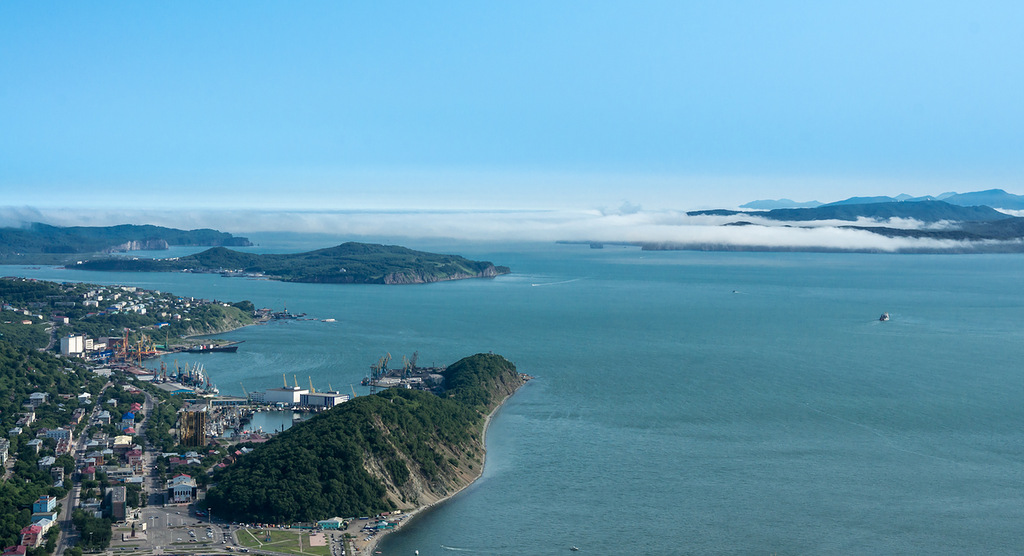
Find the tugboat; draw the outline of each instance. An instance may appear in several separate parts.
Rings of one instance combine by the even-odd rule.
[[[886,322],[884,321],[889,321],[890,319],[889,313],[885,312],[883,312],[879,319],[879,321]]]

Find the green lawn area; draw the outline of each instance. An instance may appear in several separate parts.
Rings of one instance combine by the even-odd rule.
[[[251,549],[261,549],[300,555],[323,556],[330,556],[329,546],[309,547],[309,533],[301,531],[279,531],[275,530],[269,532],[270,540],[266,540],[268,531],[264,529],[242,529],[237,531],[237,537],[240,544]]]

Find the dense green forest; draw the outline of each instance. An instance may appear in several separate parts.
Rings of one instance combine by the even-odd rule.
[[[444,371],[446,391],[440,396],[418,390],[390,389],[375,395],[359,397],[293,427],[216,474],[206,499],[214,512],[223,518],[242,521],[293,522],[317,520],[335,516],[371,515],[400,506],[410,507],[419,504],[419,497],[428,492],[437,497],[451,493],[465,485],[465,477],[476,473],[482,461],[482,431],[485,415],[524,382],[512,363],[494,354],[480,354],[462,359]]]
[[[104,379],[76,363],[30,349],[20,348],[0,338],[0,430],[6,431],[13,428],[32,392],[44,392],[49,394],[49,402],[35,409],[36,420],[24,434],[9,436],[11,456],[16,457],[12,479],[0,483],[0,542],[5,546],[16,545],[19,531],[30,522],[31,504],[41,495],[65,496],[64,489],[52,487],[53,481],[49,473],[38,469],[36,463],[39,457],[53,454],[53,440],[46,442],[39,454],[26,443],[35,436],[31,432],[44,428],[55,428],[69,424],[73,411],[80,406],[76,394],[89,391],[94,397],[99,395],[105,383]],[[67,469],[74,466],[69,457],[63,456],[57,462]]]
[[[295,254],[251,254],[218,247],[193,255],[171,259],[129,259],[121,257],[89,260],[73,267],[90,270],[121,271],[239,271],[247,273],[260,273],[272,278],[285,281],[323,283],[371,283],[382,284],[421,283],[463,278],[488,277],[511,272],[507,267],[496,267],[490,262],[469,260],[457,255],[444,255],[412,250],[404,247],[349,242],[339,246]]]
[[[0,264],[58,264],[70,261],[76,256],[107,251],[124,251],[129,247],[153,249],[165,249],[169,246],[247,246],[252,244],[245,238],[233,236],[227,233],[209,229],[184,230],[148,225],[123,225],[103,227],[60,227],[37,223],[30,223],[22,227],[12,228],[0,228]]]
[[[97,518],[90,515],[86,512],[82,510],[75,510],[72,517],[73,523],[80,534],[81,539],[80,542],[81,548],[92,551],[102,550],[107,548],[111,540],[112,534],[112,520],[108,518]]]
[[[52,324],[45,320],[27,316],[14,311],[0,311],[0,338],[14,345],[35,349],[44,348],[50,340],[49,328]],[[32,324],[22,324],[27,320]]]

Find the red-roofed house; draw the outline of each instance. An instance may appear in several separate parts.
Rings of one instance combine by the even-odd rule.
[[[21,540],[20,544],[24,546],[33,548],[39,546],[42,539],[42,527],[38,525],[29,525],[21,530]]]
[[[2,554],[4,556],[25,556],[27,547],[23,545],[18,545],[5,548]]]

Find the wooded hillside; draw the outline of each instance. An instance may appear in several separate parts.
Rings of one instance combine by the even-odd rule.
[[[392,509],[408,509],[438,500],[463,488],[479,475],[483,460],[482,434],[485,417],[492,409],[525,382],[512,363],[497,355],[480,353],[453,364],[444,372],[446,391],[440,396],[418,390],[390,389],[375,395],[359,397],[287,430],[216,475],[207,499],[215,514],[230,520],[286,523],[375,514]]]

